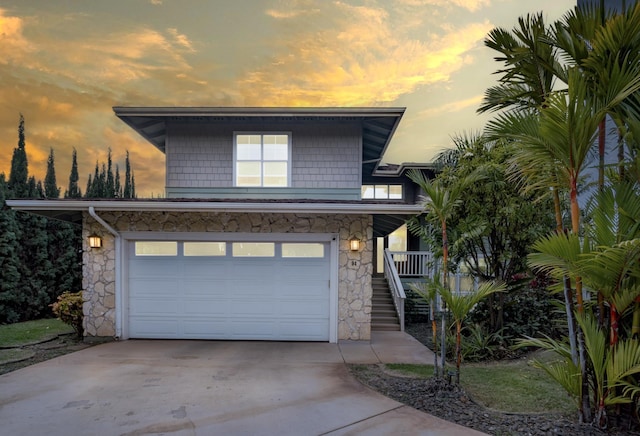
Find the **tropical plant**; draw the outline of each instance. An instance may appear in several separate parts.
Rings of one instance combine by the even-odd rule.
[[[434,349],[434,376],[438,378],[439,374],[437,336],[436,306],[438,287],[438,282],[435,278],[439,275],[436,273],[433,278],[426,277],[424,282],[411,283],[409,287],[413,291],[429,305],[432,333],[432,341]],[[442,374],[444,377],[444,365],[442,368]]]
[[[509,292],[492,295],[487,299],[488,315],[486,322],[491,331],[500,331],[504,326],[504,307],[508,296],[522,289],[522,274],[527,271],[526,258],[532,243],[551,228],[553,222],[548,198],[538,200],[530,193],[525,193],[509,180],[509,159],[513,152],[510,146],[503,141],[491,141],[482,135],[467,135],[453,139],[457,145],[456,151],[459,156],[453,166],[445,167],[437,177],[449,183],[476,173],[482,173],[482,183],[475,183],[467,186],[465,194],[449,220],[449,227],[453,230],[450,254],[454,262],[467,268],[472,275],[483,281],[496,280],[507,284]]]
[[[457,293],[448,287],[442,286],[438,286],[438,292],[448,307],[452,315],[455,324],[456,338],[456,383],[459,384],[460,380],[460,368],[462,356],[461,347],[461,335],[463,320],[476,304],[488,296],[496,292],[503,292],[507,287],[503,284],[497,284],[493,282],[487,282],[480,285],[477,290],[467,293]]]
[[[453,213],[455,209],[460,203],[462,194],[467,186],[481,179],[480,173],[474,173],[464,178],[457,179],[450,185],[445,185],[441,179],[429,180],[422,172],[415,170],[408,171],[408,176],[412,181],[418,185],[424,194],[422,205],[427,217],[431,222],[436,221],[440,226],[442,238],[442,286],[448,288],[449,256],[449,249],[447,225],[447,221]],[[446,335],[445,316],[442,316],[441,341],[441,365],[444,371],[445,364],[446,346]],[[430,303],[434,304],[434,300]]]

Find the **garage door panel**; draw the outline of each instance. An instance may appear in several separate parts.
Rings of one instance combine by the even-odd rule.
[[[220,301],[201,299],[190,299],[184,302],[184,313],[187,315],[214,315],[219,316],[227,314],[229,310],[228,303],[225,301]]]
[[[274,301],[266,298],[252,301],[240,300],[235,300],[229,301],[229,313],[232,315],[247,316],[262,315],[266,313],[273,314],[275,310],[276,305]]]
[[[276,338],[275,333],[275,327],[272,319],[268,318],[255,318],[235,317],[230,322],[230,339],[263,339],[267,340]]]
[[[274,275],[274,269],[278,263],[272,258],[253,258],[249,259],[245,258],[234,258],[230,269],[233,273],[242,275],[243,276],[253,278],[266,277],[264,276],[270,277]]]
[[[279,335],[287,338],[287,340],[311,340],[305,338],[315,338],[313,340],[324,340],[328,335],[328,320],[326,319],[313,320],[303,319],[289,319],[285,320],[282,320],[279,325]]]
[[[309,302],[309,300],[295,301],[284,301],[278,304],[278,313],[281,315],[289,315],[298,317],[302,314],[309,316],[324,316],[328,321],[329,315],[329,308],[325,301],[317,299],[314,304]]]
[[[257,280],[241,279],[228,280],[229,287],[229,291],[228,295],[233,296],[233,298],[242,299],[251,299],[263,297],[268,298],[274,298],[276,290],[265,281],[258,282]]]
[[[179,273],[179,265],[175,258],[170,258],[173,260],[168,262],[167,258],[143,258],[137,257],[134,264],[135,268],[130,268],[129,275],[130,278],[155,276],[156,277],[176,277]]]
[[[321,283],[309,283],[305,282],[293,283],[281,290],[280,295],[282,297],[292,298],[307,297],[311,298],[315,297],[324,299],[329,290],[328,281],[324,281]]]
[[[171,299],[153,298],[140,298],[130,304],[130,313],[133,315],[159,315],[170,316],[181,312],[182,304],[181,300],[175,298]]]
[[[166,296],[176,295],[180,287],[179,281],[174,278],[169,279],[147,278],[136,278],[134,279],[130,279],[130,285],[135,291],[135,295],[141,297]]]
[[[131,337],[154,338],[272,340],[304,340],[329,341],[329,296],[330,261],[326,242],[323,258],[282,258],[279,243],[274,243],[274,257],[234,257],[230,251],[225,255],[207,255],[184,256],[183,242],[177,241],[177,256],[135,256],[131,250],[129,257],[129,333]]]
[[[226,295],[228,288],[226,280],[209,281],[200,279],[186,279],[181,283],[184,294],[187,298],[191,298],[204,297],[214,299],[218,299]]]
[[[229,263],[222,261],[218,258],[213,257],[206,260],[195,260],[191,258],[186,261],[184,265],[184,275],[196,278],[209,279],[218,279],[223,278],[229,273]]]
[[[184,321],[183,326],[183,333],[194,339],[210,339],[214,337],[218,339],[226,339],[229,337],[228,328],[228,320],[224,317],[220,317],[220,318]]]
[[[155,338],[161,339],[162,338],[174,339],[179,337],[178,333],[179,321],[165,317],[159,318],[136,318],[131,321],[131,329],[132,335],[135,334],[134,337]]]

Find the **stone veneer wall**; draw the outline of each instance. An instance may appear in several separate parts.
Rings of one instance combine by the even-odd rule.
[[[371,303],[372,293],[371,279],[373,268],[372,218],[368,215],[343,215],[285,214],[258,213],[252,214],[235,213],[119,212],[99,212],[98,215],[119,232],[124,231],[202,232],[283,233],[339,233],[338,340],[370,340]],[[83,234],[84,252],[83,257],[84,323],[85,335],[88,340],[115,337],[115,238],[86,212],[83,218]],[[366,242],[359,252],[350,252],[348,239],[354,235],[361,235]],[[103,238],[103,248],[91,249],[86,245],[89,234],[97,234]]]

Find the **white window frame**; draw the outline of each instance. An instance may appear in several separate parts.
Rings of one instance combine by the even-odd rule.
[[[363,191],[365,187],[372,187],[374,196],[372,197],[368,197],[362,196],[362,199],[371,200],[384,200],[395,201],[404,200],[405,195],[405,189],[403,184],[399,183],[384,183],[380,184],[363,184],[360,191]],[[401,191],[400,198],[390,198],[390,193],[391,187],[400,187]],[[378,187],[386,187],[387,195],[383,197],[379,196],[376,196],[377,191],[376,188]]]
[[[292,133],[289,131],[233,131],[233,187],[252,188],[276,188],[289,187],[291,186],[292,164]],[[263,165],[265,161],[264,158],[264,142],[262,138],[266,135],[286,135],[288,140],[287,159],[286,161],[287,165],[287,182],[285,186],[264,186],[264,178]],[[260,135],[261,139],[261,149],[260,170],[260,185],[239,185],[237,178],[238,178],[237,167],[238,160],[237,155],[237,137],[240,135]],[[283,161],[271,161],[274,162],[285,162]]]

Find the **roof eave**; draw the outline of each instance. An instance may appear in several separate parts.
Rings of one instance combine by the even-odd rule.
[[[97,211],[152,212],[230,212],[257,213],[316,213],[320,214],[329,213],[354,214],[390,214],[413,215],[418,214],[423,210],[420,204],[354,203],[300,203],[296,202],[286,203],[236,202],[148,201],[115,201],[103,200],[99,201],[67,200],[62,201],[50,200],[6,200],[6,204],[13,209],[25,211],[85,211],[92,207]]]

